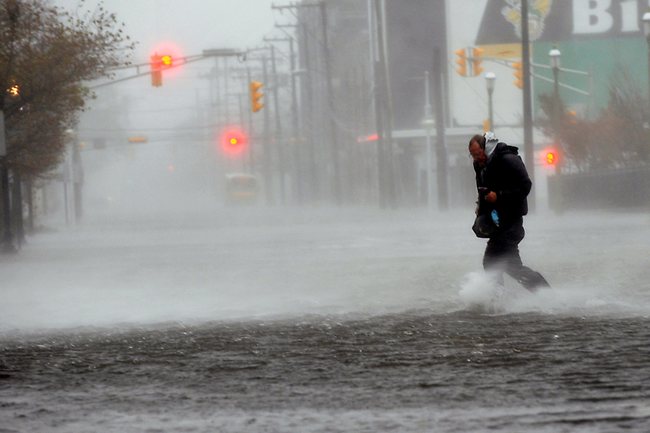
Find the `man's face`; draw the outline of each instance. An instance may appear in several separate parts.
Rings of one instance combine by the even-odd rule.
[[[472,141],[469,148],[469,152],[474,162],[478,163],[480,166],[484,166],[487,160],[487,156],[484,150],[480,146],[478,142]]]

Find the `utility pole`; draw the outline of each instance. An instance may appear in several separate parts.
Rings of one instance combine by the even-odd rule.
[[[267,42],[288,42],[290,51],[289,55],[290,59],[290,63],[291,105],[292,133],[289,142],[289,152],[293,157],[292,168],[288,171],[292,173],[292,178],[293,184],[292,189],[294,198],[300,203],[302,200],[302,189],[300,172],[301,150],[301,143],[298,142],[299,132],[298,107],[296,85],[294,38],[287,34],[287,38],[263,38]],[[289,27],[296,28],[296,25],[275,25],[279,28],[284,27]]]
[[[315,128],[313,123],[314,117],[314,89],[312,77],[314,64],[309,46],[310,34],[304,21],[294,25],[276,25],[276,27],[294,27],[301,35],[297,53],[300,60],[299,70],[297,71],[295,61],[292,66],[292,105],[294,112],[294,136],[299,137],[296,148],[300,148],[300,152],[296,152],[296,179],[299,201],[309,200],[316,201],[321,197],[321,190],[319,169],[317,162]],[[289,5],[272,6],[272,9],[280,10],[289,9],[296,9],[300,10],[306,7],[314,7],[318,4],[299,4],[293,3]],[[298,95],[296,79],[297,74],[301,74],[300,89],[300,95],[303,105],[299,114],[298,107]],[[306,183],[302,182],[303,172]]]
[[[214,71],[214,79],[215,99],[213,104],[215,114],[215,118],[218,125],[220,128],[223,124],[222,111],[221,85],[219,63],[219,58],[215,58]]]
[[[340,205],[342,200],[341,193],[341,174],[339,156],[339,149],[338,136],[335,119],[334,96],[333,91],[332,80],[331,59],[328,40],[327,21],[327,11],[325,1],[319,2],[320,9],[324,59],[325,67],[327,91],[327,97],[329,113],[330,137],[331,141],[330,145],[333,168],[333,190],[335,202]]]
[[[297,88],[296,79],[296,65],[294,39],[289,36],[290,57],[291,103],[292,120],[293,132],[291,141],[292,149],[292,153],[294,157],[294,190],[298,203],[302,203],[304,198],[304,193],[302,190],[302,172],[301,167],[303,140],[299,125],[298,110]]]
[[[312,85],[312,62],[309,48],[307,44],[308,38],[307,26],[302,24],[301,29],[303,36],[302,40],[305,41],[302,46],[302,53],[301,58],[305,72],[305,79],[301,81],[303,94],[303,99],[305,102],[305,112],[302,117],[303,121],[302,131],[305,131],[305,139],[309,136],[308,151],[308,171],[310,175],[310,186],[309,191],[311,196],[311,200],[317,200],[321,197],[320,190],[320,181],[318,169],[316,161],[316,152],[313,120],[314,110],[313,101],[314,93],[314,89]]]
[[[534,185],[535,172],[534,161],[534,149],[533,136],[532,113],[531,81],[530,68],[530,52],[528,10],[528,0],[524,0],[520,2],[521,6],[521,23],[522,45],[522,61],[523,83],[523,118],[524,142],[525,164],[530,178]],[[536,206],[535,193],[528,196],[529,209],[534,212]]]
[[[228,58],[223,57],[223,72],[224,70],[223,79],[223,98],[224,106],[223,104],[224,118],[224,124],[229,126],[230,122],[230,118],[229,101],[228,95],[229,83],[228,84],[229,73],[228,66],[229,68]]]
[[[273,77],[273,85],[272,89],[273,93],[275,121],[275,143],[278,159],[278,165],[280,192],[280,199],[282,204],[286,204],[285,183],[285,173],[284,148],[281,117],[279,99],[279,94],[278,90],[279,86],[279,82],[276,65],[275,47],[270,44],[271,56],[271,65]]]
[[[340,149],[335,118],[335,109],[332,79],[331,60],[329,46],[327,24],[328,26],[326,3],[322,1],[310,3],[294,3],[287,5],[277,6],[273,5],[272,8],[277,10],[303,8],[319,7],[321,26],[321,42],[325,72],[326,93],[330,141],[329,145],[332,170],[331,178],[332,193],[337,204],[341,204],[342,200],[341,189],[341,173],[339,155]]]
[[[294,194],[298,203],[302,203],[304,199],[304,195],[302,179],[302,158],[304,142],[300,128],[298,105],[296,76],[298,72],[296,69],[296,62],[295,41],[293,37],[287,34],[287,41],[289,42],[290,56],[291,103],[292,123],[293,132],[291,142],[292,154],[294,157],[294,167],[293,171],[294,177]],[[297,29],[298,25],[276,25],[277,28],[290,27]]]
[[[393,164],[392,121],[389,98],[390,98],[385,50],[384,23],[383,5],[382,0],[374,0],[376,39],[375,49],[377,54],[373,63],[375,80],[375,100],[378,143],[378,163],[379,201],[381,207],[397,207],[395,177]]]
[[[257,140],[253,140],[254,134],[254,129],[253,114],[251,110],[249,110],[248,115],[248,133],[250,138],[249,143],[248,149],[249,155],[249,165],[251,174],[255,174],[255,151],[254,146],[257,146]],[[252,76],[250,66],[246,64],[246,82],[244,85],[244,92],[246,93],[250,92],[249,86],[252,81]]]
[[[448,168],[445,124],[443,79],[442,68],[442,59],[439,46],[434,48],[433,69],[434,99],[436,104],[435,113],[435,118],[437,137],[437,171],[438,193],[438,201],[440,210],[447,210],[449,206],[448,181]]]
[[[431,130],[434,125],[434,122],[432,110],[430,88],[430,76],[429,71],[425,71],[424,81],[425,83],[425,99],[423,124],[426,134],[426,162],[425,166],[426,170],[426,177],[427,209],[430,213],[432,211],[433,199],[432,174],[432,153]]]
[[[272,205],[275,203],[273,191],[274,191],[273,185],[272,162],[272,153],[270,148],[271,144],[270,135],[270,119],[268,107],[265,107],[264,112],[263,138],[262,142],[263,146],[262,152],[264,160],[263,167],[265,191],[267,204]],[[263,68],[263,82],[268,84],[268,77],[267,58],[265,54],[261,57]]]

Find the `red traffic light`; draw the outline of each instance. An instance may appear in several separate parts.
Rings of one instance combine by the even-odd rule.
[[[248,136],[241,128],[233,126],[225,129],[222,133],[220,139],[222,149],[225,154],[229,156],[237,156],[241,154],[245,151],[248,144]]]
[[[174,57],[170,54],[162,54],[154,53],[150,58],[150,65],[152,71],[166,69],[172,67],[174,64]]]
[[[553,148],[548,148],[543,151],[542,156],[542,161],[544,165],[550,167],[554,167],[558,165],[560,156],[559,152],[556,148],[552,147]]]
[[[550,151],[548,152],[547,152],[545,157],[546,159],[546,163],[549,165],[555,165],[557,162],[557,157],[555,153]]]
[[[154,47],[150,52],[151,85],[155,87],[160,87],[163,83],[162,71],[164,71],[165,77],[176,75],[181,68],[176,67],[185,63],[180,50],[175,44],[168,42],[161,42]]]
[[[160,55],[156,53],[150,57],[151,80],[152,86],[157,87],[162,86],[162,70],[169,68],[173,65],[173,57],[167,54],[163,55]]]

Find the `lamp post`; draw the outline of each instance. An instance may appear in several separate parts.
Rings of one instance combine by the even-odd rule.
[[[648,98],[650,104],[650,11],[645,13],[642,18],[644,32],[648,46],[648,52],[647,56],[648,60]]]
[[[496,75],[492,72],[486,72],[484,76],[486,81],[486,85],[488,96],[488,110],[489,129],[494,132],[493,113],[493,94],[495,86]]]
[[[554,91],[553,96],[554,96],[553,103],[553,126],[556,131],[559,125],[559,110],[560,106],[559,85],[559,80],[560,62],[561,54],[560,50],[555,47],[549,51],[550,62],[553,74]]]
[[[427,207],[428,211],[432,211],[433,201],[432,170],[432,148],[431,131],[435,123],[432,113],[429,77],[429,71],[425,71],[425,95],[424,118],[422,124],[426,133],[426,164],[427,202]]]

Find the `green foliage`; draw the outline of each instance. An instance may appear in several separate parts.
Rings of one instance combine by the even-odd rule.
[[[648,124],[650,117],[648,102],[640,88],[626,71],[621,70],[613,75],[609,88],[609,104],[594,120],[582,119],[568,111],[561,101],[559,109],[561,114],[557,122],[553,121],[554,99],[552,95],[540,95],[540,105],[546,117],[537,123],[548,137],[556,137],[563,151],[565,167],[583,171],[603,169],[615,169],[650,165],[650,131]]]
[[[74,126],[77,114],[84,108],[85,102],[92,95],[84,83],[98,78],[110,76],[111,68],[128,65],[128,57],[134,46],[114,14],[110,13],[101,5],[93,11],[73,15],[59,8],[49,6],[46,0],[0,0],[0,89],[2,93],[0,107],[4,112],[7,131],[8,151],[7,162],[13,170],[34,175],[45,173],[56,166],[63,154],[66,137],[65,130]],[[4,91],[18,84],[20,92],[18,96],[12,96]]]

